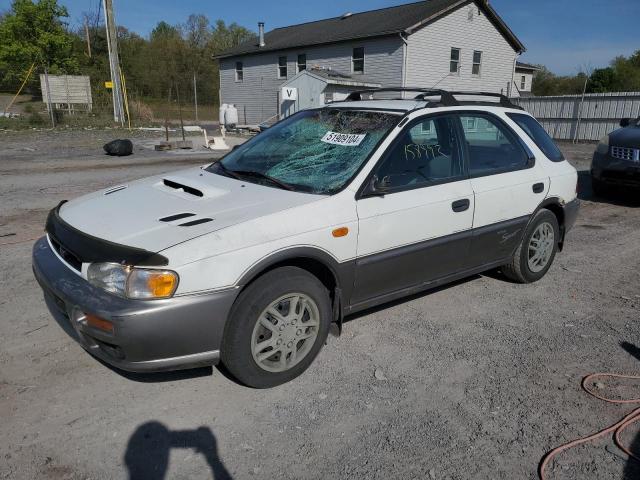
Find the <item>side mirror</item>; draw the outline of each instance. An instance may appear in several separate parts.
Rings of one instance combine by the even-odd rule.
[[[364,192],[364,196],[376,196],[383,197],[389,193],[390,189],[391,181],[389,176],[385,176],[381,181],[375,174],[371,179],[367,187]]]
[[[623,118],[622,120],[621,118],[620,125],[623,129],[624,128],[629,126],[631,122],[631,119],[627,118]]]

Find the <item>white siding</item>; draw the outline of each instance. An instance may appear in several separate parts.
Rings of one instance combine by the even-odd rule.
[[[303,53],[307,55],[307,68],[317,65],[344,73],[351,74],[351,56],[354,47],[365,47],[365,70],[364,77],[368,81],[387,85],[399,86],[402,81],[403,43],[399,36],[377,39],[339,43],[322,46],[277,52],[269,52],[220,60],[221,103],[234,103],[238,109],[240,124],[257,124],[277,115],[278,94],[280,87],[286,80],[277,78],[278,57],[286,55],[288,59],[288,79],[296,75],[297,55]],[[235,65],[238,60],[244,63],[244,81],[240,83],[235,81]]]
[[[508,85],[512,82],[515,63],[518,54],[491,22],[476,6],[466,5],[429,24],[408,37],[406,85],[428,88],[434,87],[451,90],[487,91],[506,94]],[[459,74],[449,74],[451,49],[453,47],[461,49]],[[472,75],[473,54],[475,50],[482,51],[482,62],[480,76]]]
[[[521,92],[531,92],[532,90],[533,74],[529,72],[519,72],[517,70],[514,79],[515,85],[516,83],[517,89]],[[521,85],[522,77],[525,77],[525,88],[522,90]]]

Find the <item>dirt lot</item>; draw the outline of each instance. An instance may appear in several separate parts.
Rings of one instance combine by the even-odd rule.
[[[548,276],[536,285],[522,286],[509,283],[496,273],[475,277],[440,290],[389,305],[348,320],[341,338],[332,338],[309,371],[293,383],[268,391],[256,391],[237,386],[216,369],[173,374],[126,376],[101,365],[70,340],[47,311],[29,264],[33,239],[40,235],[46,212],[59,201],[123,181],[205,162],[211,155],[156,154],[149,149],[150,134],[136,135],[136,156],[118,160],[102,156],[100,146],[117,132],[84,132],[0,134],[0,478],[102,479],[109,478],[322,478],[533,479],[541,456],[550,448],[613,423],[633,408],[609,405],[584,395],[579,386],[582,376],[593,371],[640,372],[640,201],[637,194],[610,199],[592,198],[586,174],[581,175],[583,206],[578,223]],[[640,479],[640,472],[611,442],[603,441],[565,453],[552,469],[553,479]],[[593,146],[563,146],[568,158],[585,172]],[[640,384],[635,390],[605,386],[605,393],[640,396]],[[640,452],[640,434],[636,428],[624,439]]]

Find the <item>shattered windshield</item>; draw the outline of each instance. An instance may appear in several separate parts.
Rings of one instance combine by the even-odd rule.
[[[381,112],[332,109],[302,111],[267,130],[206,169],[211,172],[273,187],[317,194],[331,194],[343,188],[353,177],[388,131],[396,125],[401,116]]]

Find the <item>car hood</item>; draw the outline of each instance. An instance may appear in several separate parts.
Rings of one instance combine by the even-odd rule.
[[[609,135],[610,145],[615,146],[633,148],[640,148],[640,127],[627,127],[616,130]]]
[[[260,217],[322,199],[322,196],[287,191],[241,181],[208,172],[197,168],[141,180],[96,192],[65,203],[60,210],[60,217],[71,226],[85,233],[111,242],[157,252],[191,239]]]

